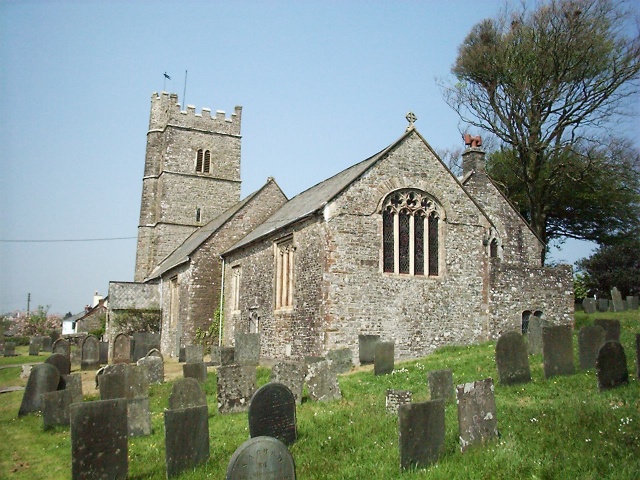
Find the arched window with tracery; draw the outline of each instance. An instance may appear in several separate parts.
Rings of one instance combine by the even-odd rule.
[[[436,276],[440,274],[439,260],[440,261],[442,211],[433,198],[421,191],[410,189],[404,189],[393,192],[385,200],[382,207],[383,233],[383,271],[387,273]]]

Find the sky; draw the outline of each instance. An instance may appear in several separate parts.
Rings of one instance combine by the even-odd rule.
[[[448,79],[459,45],[475,23],[498,14],[505,2],[485,0],[379,1],[183,1],[179,2],[15,1],[0,1],[0,190],[0,313],[27,308],[28,293],[31,307],[48,306],[51,313],[80,312],[96,293],[107,295],[109,281],[132,281],[151,93],[163,91],[178,93],[180,104],[226,111],[229,117],[235,106],[242,105],[242,197],[256,190],[272,175],[289,198],[386,147],[405,131],[407,111],[417,114],[416,128],[436,150],[460,148],[463,125],[444,101],[437,79]],[[590,254],[594,245],[571,241],[552,253],[553,259],[571,262]]]

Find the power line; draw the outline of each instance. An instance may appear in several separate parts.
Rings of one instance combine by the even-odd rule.
[[[47,240],[39,239],[0,239],[0,243],[55,243],[78,242],[86,242],[107,241],[128,240],[133,239],[137,239],[137,237],[113,237],[109,238],[97,238],[75,239],[51,239]]]

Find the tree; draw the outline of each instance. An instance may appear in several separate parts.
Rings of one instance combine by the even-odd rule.
[[[591,256],[578,262],[578,267],[584,274],[584,283],[591,295],[609,296],[612,288],[617,287],[623,295],[640,295],[640,238],[635,237],[613,245],[602,246]]]
[[[61,329],[61,317],[57,315],[48,315],[49,306],[38,306],[36,310],[30,313],[20,312],[15,320],[15,334],[21,336],[42,336],[51,334],[53,332],[59,332]]]
[[[603,134],[631,110],[629,99],[637,98],[640,78],[640,34],[628,35],[632,14],[622,3],[609,0],[552,0],[531,11],[524,5],[512,13],[506,11],[497,18],[484,20],[475,26],[463,42],[452,70],[458,83],[443,86],[445,99],[463,121],[496,136],[502,147],[499,155],[492,159],[496,164],[489,173],[500,171],[505,174],[499,180],[504,186],[507,194],[519,207],[537,234],[545,241],[562,236],[598,240],[603,232],[620,233],[630,216],[619,219],[611,208],[598,218],[600,229],[592,221],[585,230],[584,224],[589,215],[601,213],[601,199],[609,196],[602,188],[625,193],[620,203],[630,202],[637,219],[639,179],[637,152],[630,157],[635,160],[618,166],[615,150],[606,149],[621,142],[603,141]],[[610,188],[604,180],[611,179],[611,165],[618,171],[629,168],[630,185],[615,185]],[[579,187],[583,198],[574,195]]]

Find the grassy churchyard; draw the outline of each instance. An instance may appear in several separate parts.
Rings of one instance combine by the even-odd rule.
[[[618,313],[576,314],[574,345],[576,374],[544,379],[541,355],[530,356],[532,382],[505,387],[499,384],[494,358],[495,342],[466,347],[446,347],[423,359],[397,364],[393,374],[375,377],[372,366],[339,377],[343,400],[325,403],[305,401],[297,409],[298,441],[289,448],[296,462],[297,479],[388,479],[392,478],[441,479],[562,479],[640,479],[640,383],[636,376],[635,334],[640,332],[640,311]],[[414,402],[429,400],[427,371],[452,368],[455,385],[490,377],[494,378],[499,439],[460,454],[456,403],[446,405],[446,437],[439,461],[428,468],[401,472],[399,464],[397,416],[385,413],[385,395],[388,388],[412,391]],[[0,394],[0,478],[31,479],[68,479],[71,475],[70,428],[66,426],[44,431],[41,414],[33,414],[17,418],[23,391]],[[600,392],[594,370],[578,370],[577,332],[581,326],[590,325],[595,318],[614,318],[621,321],[621,342],[625,350],[630,380],[628,385]],[[219,415],[216,410],[216,373],[211,367],[204,387],[209,405],[210,461],[178,477],[182,479],[223,478],[232,453],[249,437],[247,413]],[[165,479],[164,427],[163,413],[172,386],[170,381],[149,387],[153,435],[129,439],[129,479]],[[26,385],[26,379],[20,379],[20,367],[0,369],[0,387]],[[43,361],[47,356],[28,357],[28,347],[18,347],[19,357],[0,358],[0,366]],[[258,387],[268,381],[270,372],[265,368],[258,368]],[[95,389],[85,389],[85,401],[99,399]]]

